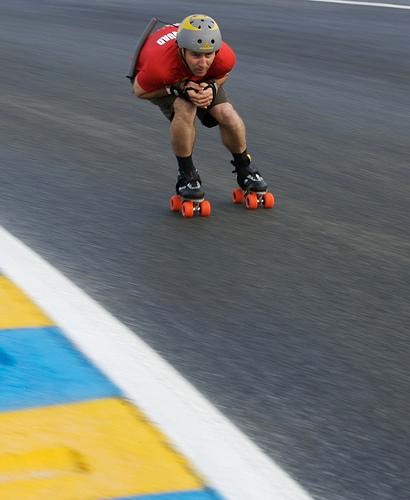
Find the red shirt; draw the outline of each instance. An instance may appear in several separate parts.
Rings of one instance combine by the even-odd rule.
[[[217,53],[214,60],[207,73],[204,77],[197,77],[193,75],[185,65],[181,58],[176,40],[177,28],[174,26],[165,26],[149,36],[142,48],[138,58],[137,67],[137,78],[138,84],[147,92],[151,92],[165,86],[174,84],[182,80],[205,81],[211,79],[218,79],[223,77],[232,70],[235,64],[235,55],[231,47],[223,41],[221,48]]]

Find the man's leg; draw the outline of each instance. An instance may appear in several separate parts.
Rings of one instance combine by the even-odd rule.
[[[229,102],[224,102],[214,106],[209,112],[219,123],[222,144],[232,153],[233,159],[231,163],[235,168],[234,172],[237,173],[237,182],[242,189],[253,191],[263,191],[267,189],[267,184],[259,173],[251,164],[251,158],[247,151],[246,134],[245,124],[240,116]]]
[[[195,140],[196,132],[195,127],[196,107],[192,104],[180,98],[176,98],[173,107],[174,114],[173,114],[170,126],[170,135],[171,145],[178,162],[178,174],[176,188],[177,193],[184,197],[199,199],[204,196],[204,192],[201,186],[201,180],[198,172],[193,163],[192,156]]]
[[[174,102],[174,114],[170,126],[170,135],[172,148],[176,156],[187,157],[192,155],[196,134],[194,121],[196,116],[196,107],[190,103],[178,97]]]
[[[231,104],[228,102],[223,102],[225,103],[215,105],[210,111],[210,114],[219,122],[220,131],[222,142],[227,149],[233,154],[238,154],[243,153],[246,149],[246,129],[243,121]]]

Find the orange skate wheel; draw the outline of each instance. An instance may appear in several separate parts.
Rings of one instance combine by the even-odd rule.
[[[263,202],[264,208],[269,209],[273,208],[273,207],[275,203],[275,199],[272,193],[268,192],[263,196]]]
[[[232,196],[233,203],[238,204],[242,203],[244,199],[244,195],[242,189],[238,188],[234,190],[233,189]]]
[[[175,194],[175,195],[172,196],[169,201],[170,209],[173,212],[178,212],[181,208],[181,200],[179,196]]]
[[[246,195],[245,200],[246,208],[249,209],[254,209],[258,208],[258,197],[256,193],[250,193]]]
[[[183,217],[188,218],[189,218],[193,217],[194,211],[193,201],[184,201],[182,204],[181,210]]]
[[[200,203],[200,213],[201,217],[206,217],[210,216],[211,212],[211,205],[209,201],[206,200]]]

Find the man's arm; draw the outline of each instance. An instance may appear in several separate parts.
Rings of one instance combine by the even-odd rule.
[[[216,82],[218,86],[219,87],[225,83],[228,78],[229,73],[228,75],[227,73],[224,77],[217,79],[214,80],[215,84]]]
[[[136,96],[142,99],[150,99],[158,97],[162,97],[167,95],[167,91],[165,87],[160,88],[150,92],[145,91],[138,83],[137,78],[135,78],[133,86],[133,91]]]
[[[155,90],[148,92],[143,89],[139,84],[137,78],[135,78],[133,86],[133,91],[135,95],[139,98],[144,99],[150,99],[160,97],[164,97],[170,93],[165,86]],[[214,81],[219,87],[224,84],[228,77],[228,74],[223,77],[215,80]],[[209,91],[212,95],[212,90],[209,89]],[[189,86],[191,82],[188,82]]]

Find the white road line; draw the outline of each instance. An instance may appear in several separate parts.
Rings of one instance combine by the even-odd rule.
[[[243,434],[171,366],[137,336],[38,255],[0,226],[0,269],[27,293],[35,303],[61,327],[68,338],[138,407],[164,432],[175,446],[222,496],[230,500],[311,500],[310,496],[288,475]]]
[[[350,0],[307,0],[313,2],[330,3],[343,4],[363,6],[377,7],[397,9],[401,9],[410,10],[410,5],[405,5],[385,3],[369,2],[358,1]]]

